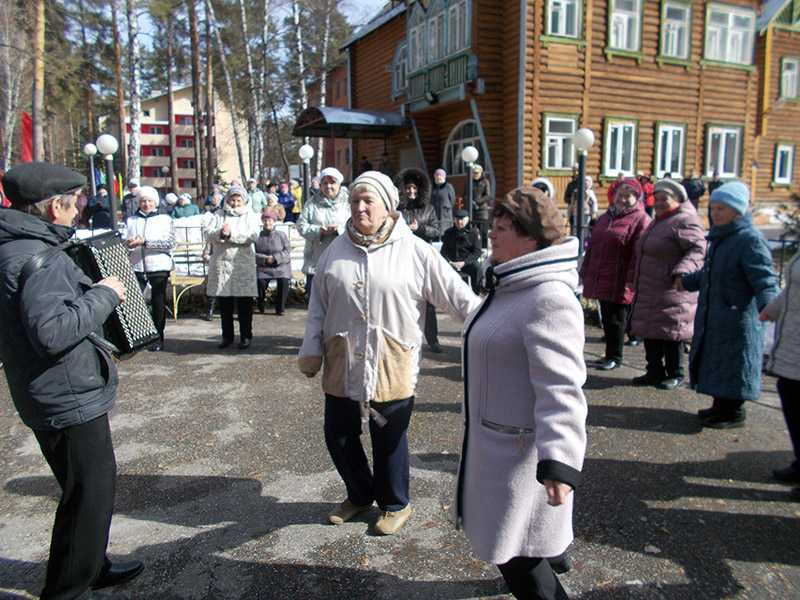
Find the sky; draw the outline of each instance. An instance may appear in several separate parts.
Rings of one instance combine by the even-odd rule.
[[[345,0],[342,6],[342,11],[354,27],[356,28],[370,20],[386,4],[386,0]]]

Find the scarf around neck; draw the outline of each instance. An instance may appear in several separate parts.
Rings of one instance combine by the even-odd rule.
[[[395,220],[392,216],[388,216],[376,233],[370,235],[366,235],[358,231],[352,222],[352,218],[347,220],[346,228],[351,241],[355,244],[366,248],[376,244],[380,244],[386,241],[392,233],[395,224]]]

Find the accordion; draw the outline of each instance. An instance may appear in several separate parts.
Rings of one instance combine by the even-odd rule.
[[[110,349],[114,354],[122,357],[132,354],[160,338],[130,263],[128,247],[116,232],[108,232],[103,234],[73,242],[63,249],[70,257],[95,283],[107,277],[116,276],[125,287],[125,301],[117,306],[104,325],[104,337],[116,347]]]

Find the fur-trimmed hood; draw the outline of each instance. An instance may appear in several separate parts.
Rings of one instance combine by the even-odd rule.
[[[400,210],[406,208],[408,201],[405,195],[405,185],[409,183],[414,183],[418,189],[418,195],[415,203],[415,207],[426,206],[430,204],[432,185],[431,180],[423,170],[411,167],[404,170],[397,176],[396,185],[400,194]]]

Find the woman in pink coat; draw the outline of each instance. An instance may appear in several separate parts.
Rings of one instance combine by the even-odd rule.
[[[583,284],[583,294],[586,298],[599,300],[601,309],[605,339],[605,357],[592,366],[600,370],[610,370],[618,368],[622,362],[624,337],[629,307],[633,299],[634,255],[639,238],[651,221],[644,211],[641,202],[643,192],[638,180],[627,177],[618,184],[613,205],[598,220],[592,231],[590,241],[581,269]]]
[[[661,180],[655,186],[655,219],[641,237],[637,252],[637,263],[635,281],[635,298],[631,308],[630,329],[632,335],[644,338],[647,366],[646,374],[633,379],[634,385],[654,385],[660,389],[671,390],[677,387],[683,379],[682,354],[682,343],[691,341],[698,294],[679,290],[676,282],[682,275],[695,272],[702,267],[706,248],[705,233],[698,215],[682,185],[672,180]]]

